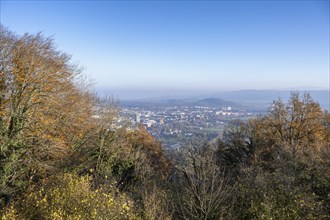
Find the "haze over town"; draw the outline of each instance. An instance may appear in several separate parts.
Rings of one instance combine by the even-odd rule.
[[[329,90],[329,1],[243,1],[116,1],[25,1],[1,1],[1,23],[18,34],[41,32],[47,36],[53,36],[59,48],[72,55],[74,60],[86,69],[83,71],[93,79],[99,94],[108,93],[123,99],[170,96],[186,96],[212,94],[222,91],[254,89],[259,90]]]

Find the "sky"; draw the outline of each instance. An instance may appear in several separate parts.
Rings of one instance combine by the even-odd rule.
[[[140,91],[151,91],[163,93],[170,92],[226,91],[231,90],[258,89],[298,89],[304,87],[315,89],[329,89],[329,1],[125,1],[76,1],[1,1],[1,24],[17,34],[42,32],[46,37],[52,36],[58,49],[72,55],[72,61],[77,62],[94,81],[98,90],[106,90],[119,94],[129,93],[136,94]]]

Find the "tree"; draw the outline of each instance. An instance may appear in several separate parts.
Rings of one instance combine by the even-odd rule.
[[[240,218],[267,219],[271,218],[282,219],[315,218],[320,219],[329,217],[329,189],[330,184],[329,159],[329,114],[320,108],[319,104],[313,101],[307,92],[301,98],[298,93],[292,93],[290,100],[286,104],[280,100],[274,101],[272,108],[267,115],[251,120],[247,123],[225,132],[224,138],[220,142],[218,153],[222,164],[229,164],[229,168],[234,161],[238,164],[234,170],[238,170],[236,185],[239,193],[239,197],[235,209],[240,214]]]
[[[92,128],[93,95],[79,84],[80,69],[70,63],[70,56],[55,49],[52,39],[43,37],[40,33],[35,35],[25,34],[21,36],[16,36],[1,25],[0,44],[0,131],[0,190],[2,195],[13,195],[21,190],[31,181],[36,181],[41,177],[55,171],[71,152],[75,145],[81,141]]]
[[[309,93],[305,93],[301,100],[298,93],[292,93],[289,101],[286,105],[280,100],[274,101],[272,110],[270,112],[265,118],[267,125],[272,133],[272,137],[278,140],[281,144],[295,155],[303,152],[311,148],[317,148],[320,141],[326,140],[327,132],[327,128],[323,125],[324,117],[324,113],[319,104],[313,101]]]
[[[249,129],[247,124],[240,121],[233,121],[225,130],[222,136],[222,138],[217,140],[216,144],[217,150],[216,152],[218,160],[219,165],[225,167],[227,177],[232,180],[237,178],[240,173],[241,168],[248,166],[253,158],[254,148]]]
[[[174,187],[173,185],[176,211],[177,216],[181,216],[177,219],[219,219],[224,217],[229,218],[233,218],[232,207],[233,201],[233,188],[229,183],[224,171],[220,166],[218,166],[214,148],[210,145],[207,144],[203,146],[190,146],[184,149],[184,154],[185,156],[182,165],[178,165],[178,170],[177,177],[173,181]]]

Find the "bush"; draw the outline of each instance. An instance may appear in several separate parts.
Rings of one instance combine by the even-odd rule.
[[[80,177],[70,174],[65,174],[47,184],[36,191],[32,191],[26,195],[21,203],[17,202],[14,204],[15,208],[11,207],[4,212],[3,219],[12,219],[16,217],[16,219],[136,219],[133,209],[133,203],[123,194],[118,193],[115,189],[106,192],[101,188],[93,189],[91,183],[91,177],[87,176]]]

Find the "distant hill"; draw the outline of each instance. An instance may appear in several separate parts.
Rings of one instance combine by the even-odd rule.
[[[191,103],[191,104],[196,105],[202,106],[219,107],[237,106],[239,104],[231,101],[227,101],[219,98],[205,98]]]
[[[185,105],[190,105],[195,101],[197,100],[195,99],[188,98],[186,99],[175,99],[171,98],[173,99],[167,99],[166,102],[167,104],[172,105],[176,105],[180,106]]]
[[[239,91],[221,92],[196,96],[190,95],[192,96],[181,97],[179,91],[177,96],[166,97],[152,98],[148,98],[132,100],[121,100],[121,104],[125,106],[153,106],[157,105],[160,106],[171,105],[184,106],[196,105],[218,107],[241,107],[243,106],[247,108],[260,109],[267,109],[273,101],[280,98],[286,103],[290,97],[292,91],[286,90],[241,90]],[[314,100],[320,103],[321,107],[330,110],[330,94],[329,90],[312,90],[306,92],[309,92]],[[305,91],[298,91],[302,95]]]
[[[212,95],[215,97],[239,103],[262,104],[266,105],[272,103],[273,100],[280,98],[285,102],[289,99],[292,91],[284,90],[241,90],[239,91],[225,92]],[[321,107],[330,110],[330,90],[312,90],[310,91],[298,91],[301,95],[305,92],[309,92],[313,99],[319,103],[320,103]]]
[[[138,106],[142,107],[142,106],[146,107],[149,106],[195,106],[216,107],[229,107],[227,106],[235,107],[242,106],[236,102],[224,100],[219,98],[210,98],[198,99],[194,99],[188,98],[190,99],[175,99],[155,100],[141,100],[129,101],[125,100],[120,103],[124,106],[131,107]]]

